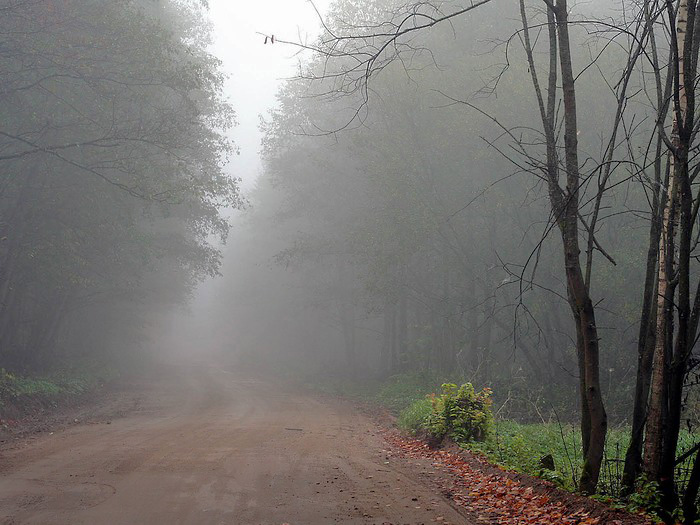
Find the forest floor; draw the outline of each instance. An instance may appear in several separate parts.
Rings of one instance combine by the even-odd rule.
[[[432,451],[419,441],[403,437],[383,419],[339,398],[311,394],[288,385],[203,364],[176,367],[147,382],[130,384],[39,421],[29,417],[0,436],[0,524],[136,524],[151,523],[206,524],[432,524],[569,523],[629,525],[645,523],[641,518],[608,509],[594,501],[566,493],[542,481],[497,469],[479,458],[457,450]]]

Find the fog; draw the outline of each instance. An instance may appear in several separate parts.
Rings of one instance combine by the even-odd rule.
[[[119,376],[197,365],[338,393],[383,391],[391,384],[418,397],[404,400],[409,408],[445,383],[472,383],[502,420],[577,425],[582,467],[570,474],[580,492],[594,493],[600,478],[615,497],[643,471],[659,485],[667,518],[685,492],[696,498],[700,481],[673,484],[682,427],[692,436],[698,419],[697,343],[700,322],[698,144],[695,100],[700,33],[693,2],[626,1],[408,2],[389,0],[156,0],[93,1],[17,0],[2,2],[0,58],[0,368],[20,377],[44,377],[75,370],[118,370]],[[622,428],[630,436],[616,460],[619,480],[600,472],[611,427]]]
[[[216,52],[231,75],[226,88],[241,109],[235,136],[242,158],[234,158],[226,169],[244,179],[245,209],[232,213],[233,226],[225,249],[221,277],[202,284],[175,337],[189,353],[206,350],[233,356],[240,363],[256,362],[305,377],[326,374],[374,380],[400,373],[429,372],[510,391],[536,392],[554,385],[568,396],[564,402],[575,405],[576,330],[568,308],[560,238],[554,225],[547,190],[537,169],[523,167],[543,153],[537,134],[537,102],[526,83],[529,74],[525,54],[506,40],[522,26],[519,10],[487,6],[481,15],[466,15],[428,33],[411,35],[405,50],[383,56],[365,100],[363,69],[336,76],[343,66],[316,53],[293,44],[312,41],[288,26],[298,14],[302,33],[319,31],[317,15],[306,2],[266,17],[247,12],[239,31],[227,31],[230,7],[212,3]],[[609,256],[614,265],[594,245],[591,284],[603,333],[601,359],[604,392],[627,417],[636,367],[637,320],[643,290],[648,238],[648,186],[620,164],[600,192],[587,181],[580,201],[586,224],[596,206],[608,211],[596,226],[595,240],[606,254],[625,239],[626,255]],[[616,108],[615,91],[608,87],[624,54],[614,49],[593,63],[598,69],[579,80],[579,139],[584,178],[599,176]],[[345,33],[369,31],[366,16],[391,17],[389,3],[367,13],[348,4],[329,14],[324,3],[316,6]],[[575,56],[582,62],[606,50],[610,37],[594,39],[583,29],[573,31]],[[641,97],[629,100],[629,121],[649,121],[650,111]],[[649,140],[650,127],[639,126],[630,139],[637,149]],[[580,14],[620,15],[594,4],[580,7]],[[615,162],[630,162],[630,153],[617,146]],[[265,44],[261,32],[292,44]],[[510,144],[503,129],[517,130],[518,140]],[[523,159],[516,144],[527,145],[529,158]],[[340,50],[347,55],[366,51],[359,47]],[[230,34],[249,35],[233,45]],[[376,42],[362,43],[375,50]]]
[[[309,2],[305,0],[245,2],[235,2],[224,0],[211,0],[207,16],[212,23],[213,41],[210,51],[222,61],[222,69],[228,76],[224,90],[236,109],[238,125],[231,131],[231,136],[239,148],[239,156],[231,161],[229,173],[244,180],[244,188],[250,189],[260,173],[262,164],[259,155],[261,136],[259,129],[260,116],[265,114],[275,105],[275,97],[284,79],[293,77],[297,68],[296,50],[283,46],[264,45],[264,34],[293,39],[312,40],[317,34],[321,25],[318,16]],[[314,3],[321,14],[329,2],[325,0]]]

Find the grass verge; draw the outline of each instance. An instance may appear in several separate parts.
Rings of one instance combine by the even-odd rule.
[[[458,445],[475,453],[484,455],[489,461],[504,468],[550,481],[562,488],[572,492],[576,491],[582,465],[581,448],[581,436],[578,426],[570,421],[559,421],[553,408],[549,420],[543,418],[540,409],[526,415],[531,422],[535,417],[541,420],[537,423],[525,423],[496,416],[492,427],[485,440],[480,442],[461,442],[456,439]],[[442,381],[436,376],[428,373],[399,374],[384,381],[331,381],[313,384],[313,388],[332,394],[380,405],[398,416],[397,423],[399,428],[413,435],[426,433],[425,423],[432,410],[431,402],[426,398],[429,394],[439,392]],[[629,428],[624,426],[609,429],[606,444],[604,460],[596,498],[604,501],[613,508],[623,508],[635,512],[643,509],[652,516],[654,512],[652,501],[656,496],[655,489],[642,491],[641,496],[635,494],[627,501],[620,501],[621,480],[624,464],[624,457],[629,441]],[[697,434],[682,431],[680,437],[678,448],[680,452],[691,448],[700,438]],[[691,458],[679,467],[678,474],[679,488],[686,483],[692,462]],[[546,468],[545,456],[551,456],[555,469]]]
[[[0,368],[0,419],[21,417],[25,413],[34,409],[56,407],[61,403],[77,398],[94,390],[117,375],[116,371],[111,369],[89,370],[60,370],[47,375],[31,377],[15,374]]]

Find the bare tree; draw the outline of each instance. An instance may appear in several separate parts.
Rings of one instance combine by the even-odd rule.
[[[517,34],[525,48],[533,90],[540,116],[541,131],[536,132],[536,138],[525,139],[469,101],[449,97],[451,103],[464,105],[486,116],[510,139],[519,161],[507,155],[519,170],[531,173],[545,182],[548,191],[552,223],[560,230],[569,303],[576,330],[582,415],[581,424],[585,462],[579,488],[588,494],[595,491],[601,467],[607,429],[607,418],[600,386],[599,358],[600,346],[594,303],[591,294],[593,255],[596,251],[614,264],[614,260],[596,239],[602,201],[611,184],[611,178],[615,168],[619,135],[629,98],[628,87],[637,63],[644,55],[649,26],[643,22],[632,29],[607,22],[570,20],[570,7],[566,0],[542,0],[540,9],[545,19],[533,23],[528,17],[528,9],[524,1],[520,2],[522,28]],[[428,2],[402,5],[382,14],[385,18],[372,21],[360,17],[337,26],[324,25],[325,33],[316,44],[286,42],[315,52],[324,61],[319,73],[302,72],[299,77],[318,81],[327,88],[320,95],[328,97],[359,95],[359,105],[349,119],[333,130],[317,128],[314,132],[327,133],[341,130],[361,121],[369,100],[371,79],[393,62],[399,61],[410,74],[411,60],[417,53],[431,53],[418,37],[420,32],[462,16],[474,16],[477,9],[489,2],[485,0],[461,6],[452,6],[452,11],[444,11],[446,5]],[[615,114],[607,137],[604,155],[595,168],[582,173],[579,155],[577,93],[570,30],[576,24],[585,24],[603,28],[617,34],[634,35],[619,79],[610,82],[616,98]],[[544,87],[540,79],[531,32],[533,27],[546,29],[547,65]],[[582,200],[582,189],[594,174],[599,181],[590,200]],[[582,66],[583,71],[593,65],[595,61]],[[593,210],[584,211],[590,201]],[[558,131],[561,124],[563,138]]]

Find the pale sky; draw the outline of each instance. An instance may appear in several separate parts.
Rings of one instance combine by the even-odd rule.
[[[238,125],[233,131],[232,137],[240,149],[240,156],[234,156],[226,169],[230,175],[243,178],[242,188],[244,196],[249,192],[261,170],[259,154],[261,135],[258,129],[259,115],[264,114],[275,104],[275,96],[283,80],[294,75],[298,58],[294,57],[296,49],[281,45],[264,45],[264,37],[256,33],[273,34],[285,40],[296,41],[300,35],[318,35],[319,19],[308,0],[209,0],[209,15],[214,25],[214,43],[212,52],[223,61],[223,67],[228,76],[226,91],[237,113]],[[208,279],[198,287],[189,316],[179,312],[174,313],[169,335],[172,340],[169,344],[174,348],[218,348],[217,336],[212,331],[210,309],[221,285],[217,279]],[[332,0],[315,0],[315,5],[323,14]],[[231,242],[225,252],[228,258],[235,254],[236,244]],[[191,338],[199,339],[197,344],[192,343]],[[226,260],[222,272],[227,273]]]
[[[256,33],[272,34],[284,40],[297,41],[300,35],[318,35],[319,20],[311,4],[306,0],[209,0],[209,13],[214,25],[215,43],[212,50],[224,63],[224,68],[229,77],[227,91],[238,116],[239,126],[233,131],[233,137],[241,151],[240,156],[233,159],[228,169],[232,175],[243,178],[244,191],[250,188],[261,167],[258,153],[260,148],[259,115],[264,114],[275,104],[275,96],[282,79],[292,76],[296,69],[295,49],[280,44],[264,45],[264,37]],[[315,5],[323,13],[332,0],[315,0]]]

